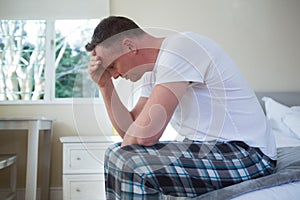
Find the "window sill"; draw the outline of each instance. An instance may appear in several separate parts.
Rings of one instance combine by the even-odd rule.
[[[104,104],[101,98],[83,98],[77,99],[67,98],[69,99],[64,99],[46,100],[27,101],[23,100],[13,101],[0,101],[0,106],[5,105],[66,105],[89,104]]]

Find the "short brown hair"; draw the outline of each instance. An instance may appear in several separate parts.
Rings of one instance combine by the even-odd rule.
[[[97,26],[94,31],[91,42],[86,45],[85,47],[87,51],[91,51],[99,44],[111,37],[116,35],[120,33],[130,32],[131,37],[132,36],[138,36],[145,33],[135,22],[125,17],[119,16],[111,16],[102,20]],[[129,36],[128,33],[127,36]]]

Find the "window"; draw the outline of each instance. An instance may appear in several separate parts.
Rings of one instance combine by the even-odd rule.
[[[94,85],[87,72],[87,68],[89,60],[89,55],[84,48],[86,44],[90,40],[94,29],[99,22],[99,20],[55,20],[55,36],[56,34],[55,46],[55,98],[86,97],[90,97],[94,95],[92,91],[95,91],[95,88],[89,88]]]
[[[98,96],[97,91],[87,73],[87,68],[89,60],[89,56],[84,47],[86,43],[90,40],[93,31],[99,20],[87,19],[89,20],[0,20],[0,26],[1,30],[0,39],[0,101],[10,101],[23,100],[27,101],[38,100],[44,100],[51,101],[57,99],[76,98],[93,97]]]

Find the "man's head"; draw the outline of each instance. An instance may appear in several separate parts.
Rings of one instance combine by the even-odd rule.
[[[113,78],[122,77],[134,81],[138,81],[146,71],[150,71],[156,59],[157,51],[156,47],[151,47],[157,43],[155,38],[145,32],[134,22],[128,18],[117,16],[112,16],[102,20],[95,29],[92,37],[92,41],[86,45],[86,51],[94,51],[93,55],[98,56],[101,61],[102,67],[108,71]],[[155,55],[152,54],[154,50]]]
[[[132,38],[133,37],[138,37],[146,33],[133,21],[125,17],[117,16],[111,16],[102,20],[97,26],[94,31],[91,42],[86,45],[86,50],[89,51],[93,51],[96,46],[100,44],[102,46],[107,48],[108,47],[114,42],[118,41],[126,37]]]

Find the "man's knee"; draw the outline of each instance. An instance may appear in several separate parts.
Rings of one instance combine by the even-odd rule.
[[[105,154],[105,156],[109,156],[111,153],[115,151],[119,148],[120,148],[121,144],[122,143],[115,143],[111,145],[106,149]]]
[[[120,144],[116,143],[118,144],[114,144],[107,148],[106,152],[105,153],[105,163],[108,165],[113,165],[120,169],[123,168],[124,165],[127,165],[127,163],[131,163],[134,162],[133,159],[137,154],[133,149],[135,148],[128,148],[128,146],[132,146],[130,145],[129,145],[125,147],[121,147]]]
[[[108,163],[116,169],[124,171],[124,172],[137,173],[139,172],[139,169],[144,169],[145,167],[143,166],[147,165],[147,160],[142,153],[138,150],[135,148],[143,148],[135,145],[129,145],[124,147],[116,146],[112,146],[107,149],[106,154],[106,163]]]

